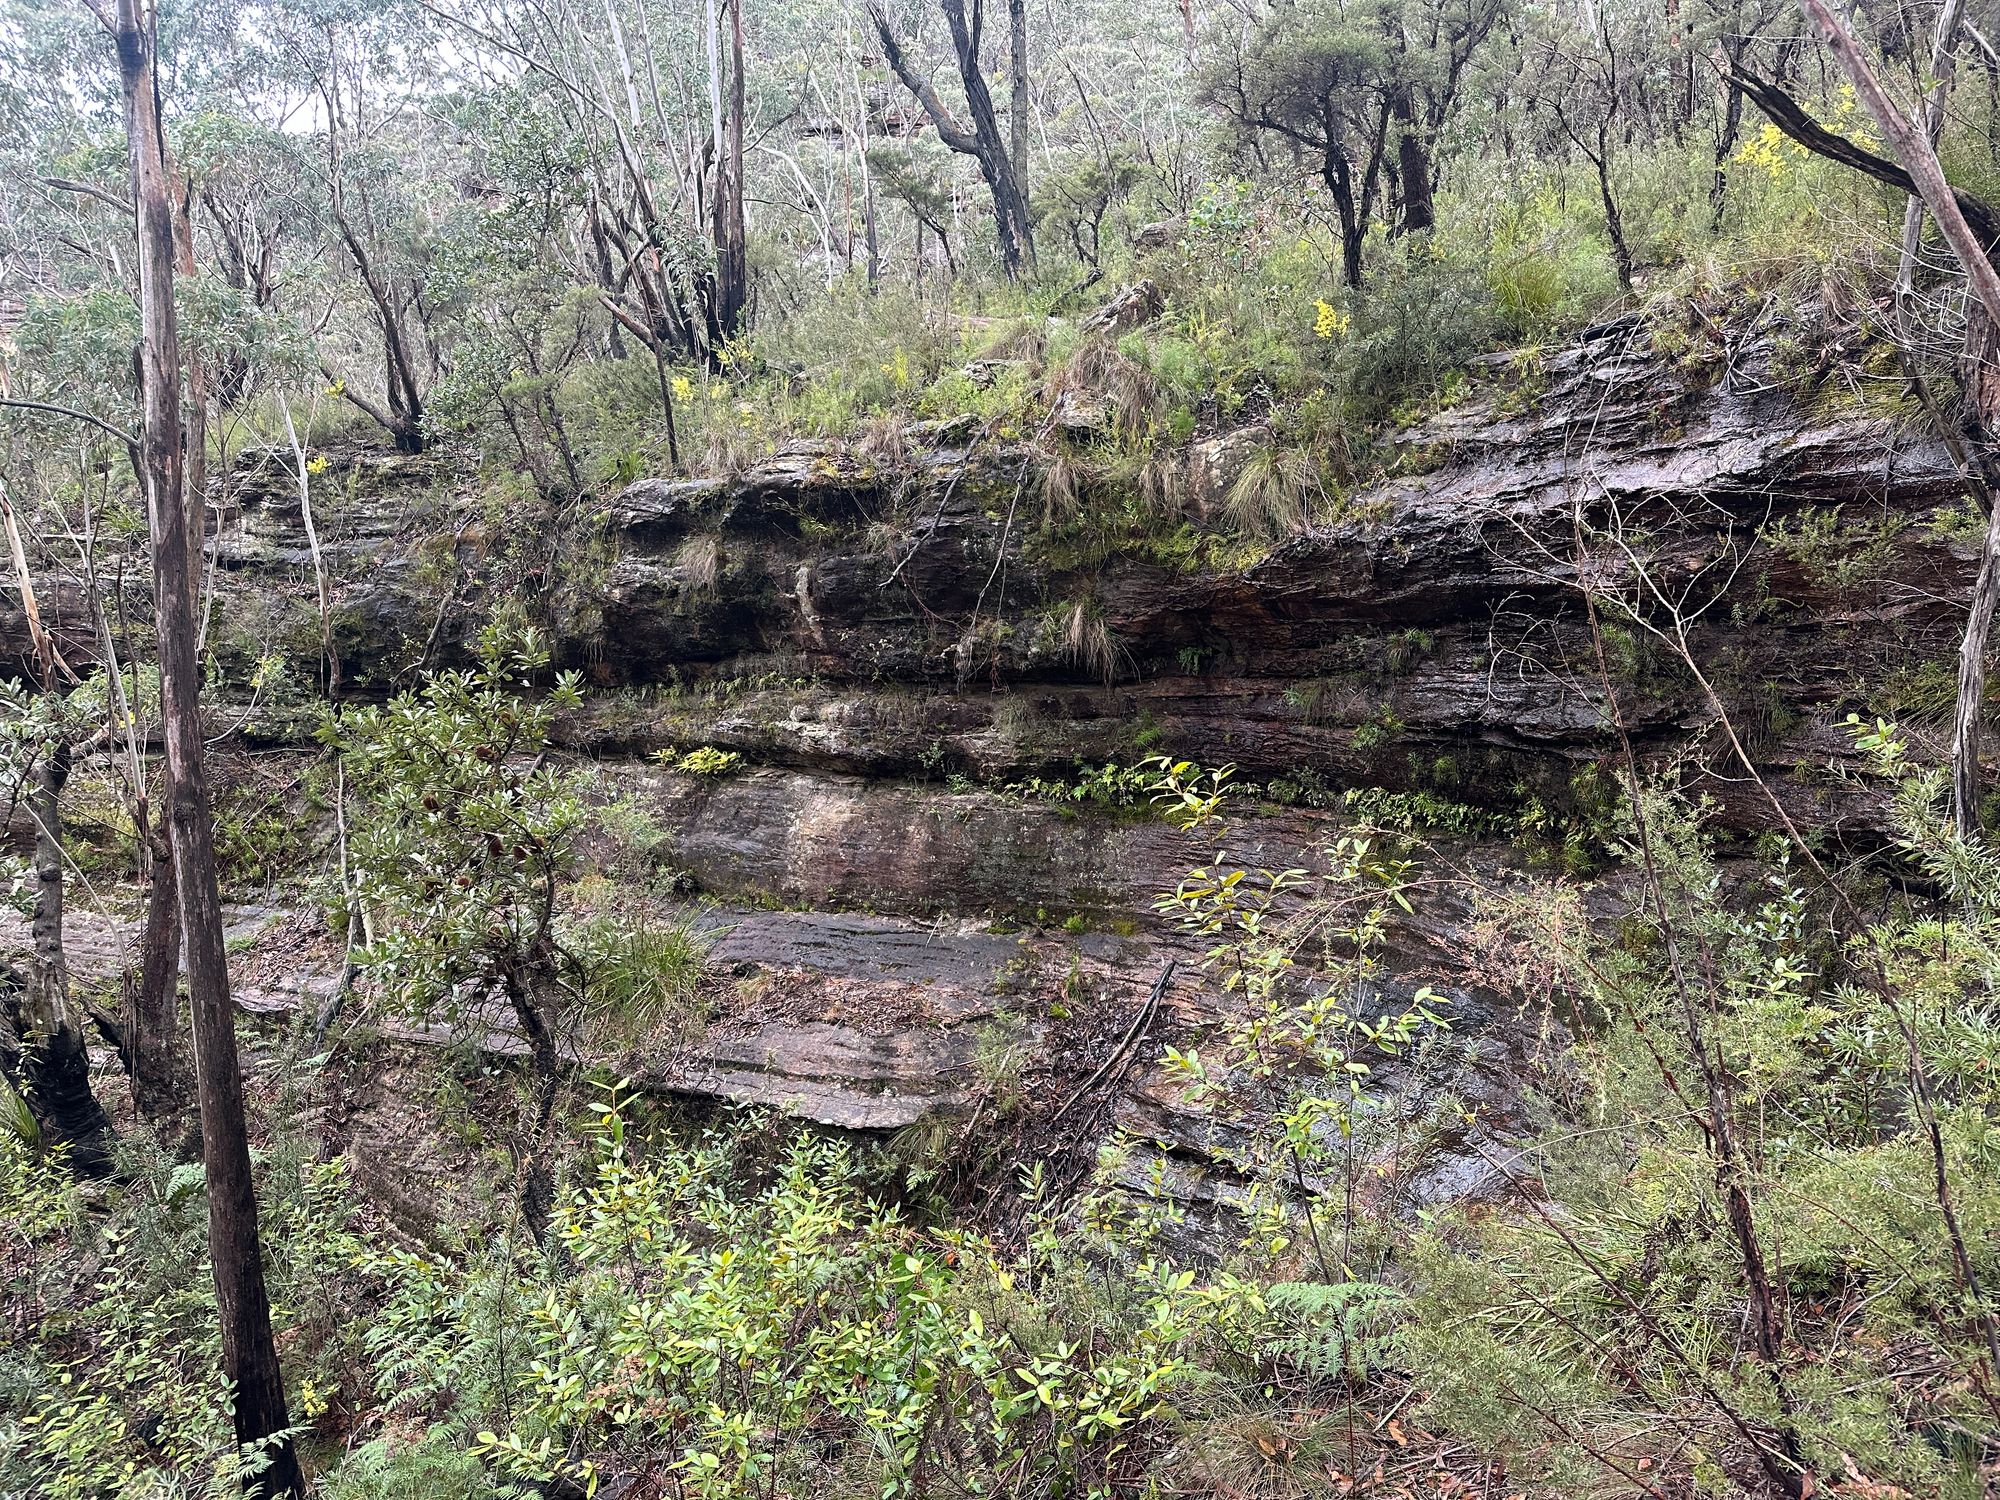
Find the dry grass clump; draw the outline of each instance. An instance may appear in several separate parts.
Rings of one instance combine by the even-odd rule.
[[[1042,473],[1043,527],[1049,529],[1072,522],[1081,513],[1086,490],[1092,476],[1089,466],[1066,446],[1059,445],[1052,459]]]
[[[719,477],[739,477],[764,456],[763,442],[757,434],[746,430],[729,419],[714,421],[707,427],[704,460],[704,472]]]
[[[1311,453],[1303,449],[1264,444],[1249,456],[1224,498],[1224,512],[1231,525],[1242,534],[1269,541],[1297,533],[1305,523],[1310,496],[1321,489],[1318,465]]]
[[[1167,520],[1178,520],[1186,514],[1188,491],[1186,458],[1183,454],[1163,444],[1149,444],[1137,470],[1135,488],[1143,513],[1150,517]]]
[[[853,450],[857,457],[877,468],[896,471],[903,467],[908,453],[906,437],[907,419],[899,413],[885,412],[868,418],[862,425],[853,446]]]
[[[1149,370],[1125,357],[1109,339],[1095,338],[1084,341],[1066,361],[1050,372],[1042,395],[1052,409],[1069,392],[1081,397],[1101,396],[1107,401],[1111,432],[1125,442],[1139,442],[1147,438],[1158,424],[1163,399],[1158,385]]]
[[[713,596],[722,571],[722,548],[719,538],[712,535],[697,535],[686,540],[675,554],[675,567],[680,576],[681,587],[690,595]]]
[[[1061,609],[1057,616],[1057,651],[1063,659],[1083,674],[1101,680],[1108,688],[1115,682],[1123,653],[1117,645],[1108,625],[1094,601],[1078,598]]]

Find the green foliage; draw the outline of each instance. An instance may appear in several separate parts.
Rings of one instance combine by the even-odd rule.
[[[1949,898],[1940,906],[1891,900],[1865,915],[1840,900],[1828,908],[1782,858],[1745,880],[1727,874],[1700,825],[1700,809],[1649,791],[1621,845],[1640,892],[1616,927],[1573,922],[1557,891],[1514,907],[1508,920],[1521,959],[1557,966],[1560,999],[1593,1019],[1563,1063],[1575,1076],[1550,1103],[1552,1120],[1528,1153],[1560,1216],[1524,1202],[1498,1214],[1444,1218],[1419,1243],[1408,1339],[1437,1420],[1506,1455],[1516,1474],[1576,1488],[1666,1460],[1665,1443],[1721,1456],[1736,1444],[1728,1413],[1788,1430],[1812,1470],[1924,1494],[1976,1493],[1967,1457],[1923,1438],[1938,1426],[1982,1423],[1965,1388],[1943,1380],[1906,1393],[1895,1371],[1914,1358],[1937,1370],[1970,1370],[1985,1359],[1975,1306],[1933,1184],[1942,1171],[1980,1282],[1996,1273],[1991,1236],[2000,1216],[1985,1119],[1996,1104],[1989,1061],[2000,1049],[1984,987],[2000,941],[2000,881],[1984,848],[1959,844],[1937,817],[1938,774],[1910,771],[1894,726],[1855,723],[1857,743],[1896,784],[1901,857]],[[1742,1185],[1749,1228],[1779,1279],[1778,1371],[1744,1354],[1739,1321],[1750,1284],[1742,1234],[1726,1217],[1730,1185]],[[1688,1113],[1685,1089],[1703,1089],[1726,1116],[1735,1155],[1722,1167],[1716,1137]],[[1936,1103],[1937,1145],[1911,1093],[1918,1081]]]
[[[1404,728],[1403,721],[1387,706],[1379,708],[1352,731],[1351,741],[1356,751],[1373,751],[1393,744]]]
[[[1364,824],[1402,832],[1422,831],[1466,835],[1497,831],[1512,826],[1513,819],[1427,792],[1390,792],[1380,788],[1352,788],[1341,794],[1341,805]]]
[[[706,779],[717,779],[735,775],[743,768],[742,756],[738,752],[722,750],[711,746],[701,746],[682,754],[671,756],[672,768],[682,773]]]
[[[1209,857],[1154,903],[1185,937],[1203,947],[1205,970],[1225,996],[1236,997],[1231,1017],[1207,1049],[1167,1047],[1166,1068],[1210,1114],[1249,1127],[1254,1116],[1269,1117],[1260,1128],[1244,1128],[1231,1163],[1263,1192],[1250,1206],[1271,1205],[1269,1217],[1247,1213],[1245,1246],[1277,1257],[1293,1238],[1282,1198],[1312,1171],[1356,1172],[1355,1140],[1372,1124],[1391,1115],[1396,1106],[1370,1086],[1375,1068],[1447,1027],[1444,997],[1422,984],[1400,999],[1388,999],[1381,953],[1393,912],[1410,913],[1411,862],[1385,855],[1365,833],[1341,834],[1322,850],[1315,868],[1271,869],[1243,863],[1227,853],[1230,830],[1221,809],[1233,768],[1204,771],[1186,762],[1161,765],[1154,799],[1169,820],[1208,847]],[[1298,1205],[1324,1280],[1351,1279],[1364,1254],[1350,1190],[1336,1262],[1308,1197]]]
[[[1848,592],[1873,582],[1895,559],[1898,537],[1908,525],[1908,518],[1894,513],[1853,519],[1840,507],[1808,507],[1765,528],[1765,538],[1776,551],[1797,565],[1813,586],[1837,592]]]
[[[1078,761],[1076,775],[1071,779],[1032,777],[1008,785],[1006,791],[1020,797],[1062,805],[1085,805],[1101,809],[1125,809],[1146,806],[1152,798],[1158,776],[1152,760],[1131,767],[1111,763],[1093,767]]]
[[[963,1454],[962,1482],[974,1493],[1092,1493],[1147,1452],[1172,1392],[1188,1375],[1191,1343],[1255,1307],[1254,1293],[1147,1261],[1120,1273],[1131,1298],[1125,1312],[1086,1341],[1049,1325],[1032,1289],[1059,1268],[1051,1246],[1013,1265],[970,1236],[952,1236],[943,1248],[864,1195],[846,1148],[801,1136],[788,1142],[762,1186],[738,1180],[723,1139],[639,1151],[617,1099],[597,1107],[598,1164],[558,1210],[555,1233],[575,1273],[541,1280],[520,1303],[513,1421],[479,1429],[473,1449],[501,1473],[521,1482],[592,1481],[661,1456],[689,1495],[753,1497],[778,1488],[822,1493],[858,1464],[871,1492],[897,1496],[921,1486],[939,1448]],[[401,1327],[397,1368],[420,1369],[437,1351],[490,1343],[484,1308],[495,1282],[528,1268],[374,1256],[396,1285],[385,1318]]]
[[[262,1456],[237,1452],[231,1431],[211,1273],[203,1257],[207,1213],[199,1168],[180,1167],[143,1142],[126,1146],[109,1216],[102,1202],[84,1205],[60,1159],[32,1155],[9,1137],[0,1136],[0,1244],[7,1246],[9,1316],[20,1335],[0,1361],[0,1493],[92,1500],[104,1494],[235,1494]],[[335,1174],[266,1177],[268,1222],[281,1226],[284,1249],[269,1273],[279,1317],[295,1316],[311,1294],[306,1289],[336,1276],[342,1252],[329,1231],[341,1189]]]
[[[1494,210],[1486,277],[1500,316],[1516,337],[1537,344],[1587,320],[1616,297],[1617,286],[1605,248],[1596,234],[1579,234],[1570,206],[1572,189],[1546,179],[1529,184],[1526,194],[1501,201]]]
[[[349,706],[328,719],[322,738],[345,759],[351,785],[364,810],[351,836],[357,898],[380,915],[376,938],[360,957],[398,1001],[416,1013],[458,1015],[468,1002],[466,987],[488,985],[538,1004],[561,959],[554,942],[561,881],[571,868],[576,836],[587,819],[578,773],[543,764],[555,715],[580,703],[576,680],[565,674],[547,697],[533,694],[533,676],[548,664],[546,650],[532,633],[514,634],[495,626],[483,634],[478,668],[441,674],[381,706]]]
[[[1407,1300],[1403,1291],[1376,1282],[1342,1282],[1336,1283],[1280,1282],[1265,1289],[1264,1300],[1271,1313],[1272,1330],[1263,1336],[1264,1349],[1315,1377],[1358,1382],[1394,1357],[1399,1347],[1398,1324]]]
[[[1499,326],[1493,295],[1479,267],[1438,250],[1386,258],[1364,288],[1353,318],[1353,333],[1341,347],[1341,374],[1357,417],[1376,421],[1409,403],[1448,404],[1454,377],[1461,375],[1468,359],[1497,345]]]
[[[414,1495],[431,1500],[478,1500],[493,1492],[487,1473],[477,1456],[438,1431],[409,1443],[381,1437],[362,1444],[342,1460],[325,1488],[326,1500],[403,1500]]]

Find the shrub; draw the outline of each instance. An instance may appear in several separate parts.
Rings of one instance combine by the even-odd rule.
[[[1501,325],[1494,297],[1481,270],[1462,261],[1434,254],[1418,243],[1406,255],[1381,257],[1362,289],[1353,318],[1353,330],[1341,353],[1341,372],[1352,408],[1365,419],[1377,420],[1405,401],[1434,399],[1473,356],[1496,346]]]
[[[1893,727],[1857,728],[1857,747],[1897,781],[1902,875],[1943,896],[1864,909],[1791,873],[1783,851],[1751,881],[1733,880],[1718,862],[1698,805],[1649,789],[1628,812],[1620,849],[1635,874],[1618,920],[1587,921],[1561,886],[1487,903],[1484,947],[1502,966],[1540,975],[1550,1006],[1594,1021],[1548,1076],[1547,1125],[1506,1171],[1539,1179],[1502,1211],[1441,1216],[1417,1242],[1408,1346],[1437,1421],[1504,1456],[1515,1480],[1583,1490],[1679,1465],[1712,1491],[1764,1492],[1772,1472],[1846,1476],[1855,1494],[1978,1494],[1974,1451],[1928,1438],[1958,1425],[1990,1431],[1991,1411],[1957,1372],[1985,1366],[1993,1312],[1971,1289],[1993,1277],[2000,1202],[1986,1138],[1997,1095],[1987,1059],[1998,1046],[1985,978],[2000,947],[2000,881],[1986,852],[1957,843],[1937,815],[1942,773],[1910,773]],[[1767,1341],[1745,1327],[1766,1298],[1779,1310]],[[1897,1372],[1917,1366],[1935,1373],[1911,1384]],[[1956,1222],[1940,1209],[1946,1182]]]
[[[673,768],[683,773],[706,779],[716,779],[736,775],[743,767],[741,754],[708,746],[700,746],[681,755],[673,761]]]
[[[1047,1321],[1033,1297],[1038,1261],[1011,1269],[975,1238],[953,1235],[946,1250],[864,1195],[847,1148],[801,1135],[789,1141],[764,1187],[739,1183],[722,1139],[637,1153],[616,1100],[598,1110],[598,1167],[558,1210],[555,1233],[577,1273],[543,1282],[516,1356],[526,1373],[507,1429],[480,1431],[475,1451],[516,1482],[596,1481],[663,1455],[685,1494],[714,1497],[827,1491],[836,1464],[864,1464],[881,1495],[920,1491],[925,1471],[947,1453],[973,1490],[1024,1494],[1085,1493],[1135,1466],[1157,1440],[1170,1392],[1189,1375],[1192,1341],[1247,1317],[1255,1296],[1224,1277],[1208,1283],[1148,1260],[1123,1271],[1125,1313],[1099,1322],[1088,1340]]]

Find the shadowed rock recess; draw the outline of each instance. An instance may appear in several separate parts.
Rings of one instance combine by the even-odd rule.
[[[1237,767],[1265,795],[1241,802],[1231,852],[1255,864],[1294,865],[1345,821],[1344,790],[1417,793],[1479,813],[1454,846],[1468,860],[1519,864],[1521,826],[1583,827],[1607,799],[1615,737],[1579,582],[1645,602],[1647,625],[1680,632],[1771,789],[1800,820],[1867,843],[1881,812],[1842,778],[1848,711],[1893,710],[1919,725],[1944,713],[1976,544],[1947,454],[1889,418],[1798,396],[1770,335],[1659,352],[1659,334],[1635,316],[1596,328],[1562,352],[1485,361],[1466,400],[1401,432],[1388,476],[1339,496],[1303,531],[1256,550],[1225,534],[1222,497],[1246,443],[1214,438],[1186,456],[1183,514],[1144,526],[1092,526],[1121,496],[1087,491],[1081,521],[1048,524],[1041,452],[953,425],[914,426],[892,441],[796,444],[725,477],[642,479],[599,510],[523,523],[445,458],[346,454],[317,492],[347,693],[371,696],[456,660],[497,602],[518,599],[592,688],[566,742],[603,765],[605,795],[631,799],[661,832],[645,857],[726,927],[714,954],[744,999],[643,1072],[660,1088],[775,1105],[831,1126],[876,1132],[973,1112],[980,1053],[1002,1032],[1027,1059],[1022,1087],[1050,1115],[1083,1088],[1092,1098],[1031,1149],[1067,1161],[1122,1124],[1141,1141],[1119,1171],[1194,1206],[1231,1192],[1228,1127],[1187,1105],[1155,1062],[1162,1044],[1214,1025],[1220,1004],[1151,907],[1198,853],[1139,809],[1023,794],[1019,783],[1159,753]],[[216,544],[223,652],[284,654],[308,677],[319,660],[309,558],[290,472],[275,458],[233,476]],[[1463,912],[1428,898],[1394,935],[1387,985],[1431,982],[1454,999],[1452,1045],[1398,1087],[1454,1090],[1503,1139],[1523,1068],[1516,1005],[1464,971]],[[1624,725],[1648,760],[1679,759],[1738,831],[1770,826],[1770,806],[1727,749],[1708,693],[1654,634],[1607,609],[1607,665]],[[1399,1175],[1411,1204],[1476,1191],[1487,1169],[1457,1128],[1441,1128]],[[653,754],[707,745],[742,757],[736,775],[684,775]],[[297,730],[270,704],[245,730],[279,739]],[[1146,999],[1171,958],[1181,965],[1156,1011]]]

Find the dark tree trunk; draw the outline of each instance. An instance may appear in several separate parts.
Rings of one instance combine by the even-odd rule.
[[[78,1013],[71,1000],[63,942],[65,889],[60,795],[70,773],[72,748],[59,740],[43,755],[34,770],[28,808],[35,825],[35,900],[31,923],[33,959],[23,1003],[14,1021],[20,1038],[19,1080],[47,1144],[66,1146],[72,1166],[89,1175],[100,1175],[109,1169],[110,1122],[91,1089],[87,1046]]]
[[[125,1036],[135,1104],[143,1117],[156,1121],[176,1114],[184,1107],[184,1086],[178,1054],[178,1005],[180,934],[178,901],[171,850],[163,831],[155,825],[140,829],[150,849],[148,894],[141,934],[137,974],[126,975]]]
[[[553,963],[553,955],[511,966],[503,973],[503,987],[529,1049],[534,1120],[524,1147],[518,1154],[521,1209],[524,1223],[536,1245],[544,1243],[554,1204],[554,1178],[548,1159],[549,1135],[561,1079],[561,1060],[543,996],[547,966]]]
[[[1013,161],[1002,139],[997,116],[979,58],[981,39],[978,27],[968,21],[964,0],[941,0],[950,30],[975,137],[982,145],[975,155],[993,198],[1002,263],[1009,276],[1019,276],[1035,258],[1027,199]]]
[[[1431,161],[1421,134],[1409,85],[1402,85],[1395,93],[1392,106],[1397,140],[1396,165],[1402,193],[1401,229],[1407,233],[1428,231],[1435,223]]]
[[[941,141],[956,152],[974,157],[992,196],[1001,261],[1010,278],[1021,274],[1034,260],[1032,224],[1026,195],[999,127],[996,111],[979,61],[980,33],[977,8],[969,21],[964,0],[939,0],[948,23],[971,124],[969,129],[956,122],[927,76],[905,55],[879,0],[867,0],[868,13],[891,69],[924,108]]]
[[[1743,40],[1733,36],[1722,43],[1729,57],[1730,71],[1725,77],[1725,100],[1716,142],[1710,188],[1710,226],[1712,231],[1720,231],[1725,211],[1728,180],[1726,166],[1734,154],[1741,127],[1744,94],[1734,75],[1741,62]]]
[[[1622,214],[1617,204],[1610,176],[1610,148],[1608,138],[1608,122],[1600,122],[1597,128],[1598,149],[1592,156],[1604,211],[1615,273],[1623,290],[1632,292],[1634,280],[1634,263],[1625,234]]]
[[[736,338],[743,331],[747,294],[747,254],[744,209],[744,45],[741,0],[729,0],[730,83],[727,95],[723,140],[717,143],[721,161],[715,178],[713,232],[717,263],[715,282],[715,323],[717,333],[724,339]]]
[[[209,1245],[221,1330],[224,1373],[234,1387],[233,1416],[237,1442],[269,1459],[247,1491],[263,1497],[302,1497],[303,1481],[292,1441],[263,1271],[203,755],[195,601],[183,466],[179,352],[173,293],[174,243],[156,84],[153,27],[136,0],[118,0],[116,35],[137,220],[141,324],[142,470],[153,556],[167,774],[167,812],[186,943],[209,1218]]]
[[[1339,142],[1338,126],[1329,101],[1324,109],[1321,168],[1321,178],[1335,202],[1341,239],[1343,284],[1350,289],[1359,289],[1362,279],[1366,218],[1355,192],[1351,165]]]
[[[421,453],[427,445],[424,393],[417,376],[405,323],[414,298],[402,292],[379,270],[365,245],[350,223],[342,205],[339,184],[340,165],[337,157],[331,166],[335,197],[332,218],[351,256],[383,337],[386,411],[341,382],[342,396],[388,431],[400,453]]]

